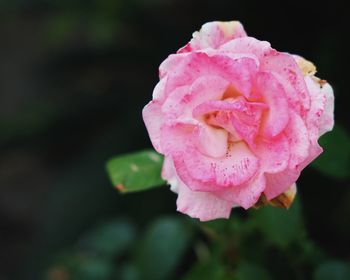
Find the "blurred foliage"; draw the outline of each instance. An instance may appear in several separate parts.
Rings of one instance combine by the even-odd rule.
[[[163,218],[154,222],[146,232],[144,237],[141,241],[136,253],[135,260],[140,272],[141,279],[150,280],[160,280],[174,278],[172,276],[176,267],[184,255],[188,246],[190,245],[192,228],[190,224],[186,225],[181,219],[169,218]]]
[[[260,231],[266,236],[271,243],[282,248],[285,248],[293,242],[304,237],[305,233],[302,218],[299,201],[298,200],[293,203],[291,208],[287,211],[284,209],[278,208],[266,207],[259,209],[253,213],[252,218],[258,229]]]
[[[94,227],[83,235],[74,246],[54,255],[46,271],[46,279],[112,279],[131,280],[150,279],[154,280],[181,279],[185,280],[214,279],[221,280],[282,279],[330,279],[331,275],[333,279],[348,280],[350,263],[332,260],[313,243],[307,233],[302,220],[302,211],[298,199],[289,210],[276,209],[268,206],[261,209],[248,211],[248,216],[242,215],[242,212],[236,212],[230,220],[219,220],[202,223],[183,217],[159,217],[141,231],[137,230],[135,225],[131,221],[124,219],[116,219]],[[189,266],[184,272],[181,266],[184,261],[195,264]],[[191,252],[191,258],[183,258]],[[59,274],[67,278],[55,278]]]
[[[350,217],[348,84],[349,46],[343,36],[348,33],[347,10],[339,0],[327,6],[327,21],[324,16],[326,6],[304,1],[300,6],[294,1],[286,1],[286,9],[272,2],[261,1],[109,0],[15,0],[0,2],[1,63],[0,68],[0,183],[2,194],[0,200],[0,246],[0,279],[46,279],[50,280],[93,279],[116,279],[129,280],[152,279],[217,280],[264,279],[349,279]],[[334,131],[323,136],[319,141],[326,151],[301,176],[298,183],[298,200],[289,211],[267,207],[246,212],[234,208],[231,219],[200,223],[175,213],[176,196],[163,186],[144,192],[121,196],[110,184],[104,167],[109,157],[151,147],[141,116],[141,109],[149,100],[157,79],[157,68],[161,61],[188,41],[192,33],[206,21],[238,19],[244,24],[249,34],[271,42],[276,49],[297,53],[311,60],[318,66],[319,76],[328,80],[334,88],[336,96],[336,126]],[[110,162],[109,169],[112,173],[130,169],[131,162],[141,170],[151,168],[157,175],[149,179],[150,184],[140,185],[139,180],[121,173],[112,178],[113,186],[120,182],[138,189],[163,184],[159,177],[160,164],[155,165],[137,156],[124,167],[117,157]]]
[[[325,148],[324,153],[317,159],[311,165],[321,172],[328,176],[332,176],[339,179],[343,179],[350,176],[350,137],[346,130],[341,126],[336,124],[334,128],[331,133],[326,134],[320,138],[320,145]]]
[[[328,261],[320,264],[317,268],[314,274],[314,279],[317,280],[323,280],[330,279],[339,280],[350,279],[350,264],[334,260],[332,261]]]
[[[247,263],[240,263],[237,270],[236,274],[236,278],[238,279],[245,280],[251,280],[258,279],[265,280],[269,280],[272,278],[269,274],[264,268],[259,266],[259,265]]]
[[[46,279],[56,279],[58,273],[63,274],[68,279],[110,279],[133,280],[150,279],[159,280],[174,279],[172,275],[190,246],[193,228],[189,223],[178,218],[170,217],[162,217],[155,221],[146,228],[144,234],[137,236],[135,233],[135,226],[129,221],[122,219],[111,221],[96,227],[91,231],[86,233],[74,248],[69,249],[55,257],[48,269],[46,273]]]
[[[133,224],[128,221],[120,220],[117,220],[104,224],[95,228],[85,236],[82,239],[79,244],[85,251],[89,251],[93,252],[93,254],[106,259],[120,255],[125,249],[129,247],[131,243],[135,240],[135,229]]]

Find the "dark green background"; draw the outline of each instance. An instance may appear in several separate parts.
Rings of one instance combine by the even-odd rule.
[[[151,147],[141,116],[142,107],[150,100],[153,88],[158,80],[157,69],[162,60],[185,44],[204,22],[215,20],[240,20],[250,35],[270,42],[275,49],[302,55],[315,63],[320,77],[328,80],[334,88],[336,97],[336,122],[349,132],[349,35],[347,10],[341,1],[329,1],[327,5],[317,2],[280,1],[275,3],[266,1],[257,1],[119,0],[7,0],[0,0],[0,257],[0,279],[41,279],[64,250],[73,250],[83,234],[107,220],[123,217],[137,229],[139,236],[143,235],[144,229],[156,218],[165,215],[175,215],[185,219],[174,211],[176,196],[165,187],[147,192],[121,196],[112,188],[105,171],[105,164],[108,159],[118,154]],[[326,156],[319,165],[324,169],[335,170],[331,176],[308,167],[299,180],[299,194],[305,226],[310,240],[331,259],[348,261],[350,257],[350,193],[348,157],[349,145],[346,136],[329,140],[332,150],[330,159]],[[176,268],[175,279],[188,271],[196,259],[194,249],[190,245]],[[272,254],[273,258],[289,253],[294,249],[288,248]],[[238,217],[244,220],[245,214],[234,209],[231,219]],[[300,274],[287,273],[291,279],[301,278]],[[259,243],[260,238],[253,235],[251,244]],[[247,265],[240,270],[255,271]],[[215,275],[215,268],[207,268]],[[312,271],[306,266],[305,273]]]

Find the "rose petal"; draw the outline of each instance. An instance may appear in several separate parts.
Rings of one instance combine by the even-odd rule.
[[[262,126],[262,132],[264,137],[272,138],[276,136],[283,131],[288,123],[289,118],[288,111],[289,110],[285,92],[281,85],[271,73],[263,72],[259,72],[256,78],[256,89],[263,97],[265,101],[269,108],[268,112],[267,110],[265,121]]]
[[[332,87],[327,83],[314,77],[305,77],[305,81],[309,91],[312,100],[310,109],[307,115],[307,123],[308,127],[313,133],[312,138],[316,138],[315,141],[322,135],[328,131],[332,130],[334,123],[334,96]]]
[[[213,182],[205,182],[197,179],[192,176],[189,172],[186,165],[184,160],[184,156],[177,154],[174,157],[174,165],[177,172],[178,176],[191,190],[195,191],[212,192],[216,190],[221,190],[222,186],[217,185],[212,183]]]
[[[152,97],[153,95],[153,100],[160,100],[158,101],[163,102],[165,98],[165,89],[167,78],[168,77],[165,77],[161,79],[160,80],[155,87],[153,91]]]
[[[296,110],[303,112],[310,108],[310,98],[305,83],[304,78],[301,72],[292,55],[285,53],[281,53],[273,50],[261,60],[261,70],[273,73],[280,83],[284,87],[287,98],[289,102],[293,107]]]
[[[203,52],[195,52],[195,53],[171,55],[163,62],[160,68],[161,76],[167,75],[167,82],[165,90],[167,94],[171,92],[178,87],[185,85],[190,85],[198,78],[202,76],[218,76],[230,82],[237,90],[239,92],[245,95],[249,95],[251,88],[253,78],[257,70],[257,65],[255,59],[243,55],[232,57],[221,54],[211,54],[209,55]]]
[[[170,187],[173,192],[178,193],[179,184],[179,180],[177,176],[173,161],[171,157],[165,157],[164,159],[161,176],[165,180],[170,184]]]
[[[244,142],[237,142],[232,144],[229,148],[225,156],[221,158],[212,158],[205,155],[200,152],[197,147],[198,143],[198,132],[199,126],[181,123],[166,124],[162,127],[161,138],[161,145],[166,156],[171,155],[174,160],[174,164],[178,175],[184,183],[194,191],[212,191],[225,187],[239,185],[249,180],[256,172],[259,166],[259,161],[252,153]]]
[[[241,185],[250,179],[257,172],[259,165],[259,161],[252,153],[244,142],[237,142],[230,146],[225,157],[218,159],[208,157],[202,154],[195,149],[188,149],[187,153],[182,155],[184,164],[191,177],[197,180],[213,184],[215,186],[224,187]],[[179,171],[178,176],[193,190],[202,191],[207,190],[207,185],[200,186],[200,188],[197,186],[191,185],[191,182],[185,182],[186,178],[182,178],[182,175]]]
[[[241,185],[228,188],[215,192],[215,194],[224,199],[232,202],[246,209],[252,207],[258,200],[262,192],[264,191],[266,184],[264,175],[258,175],[253,178],[247,182]]]
[[[183,122],[175,121],[173,122],[168,122],[163,125],[161,130],[160,137],[160,143],[164,152],[163,152],[165,156],[177,155],[184,152],[188,147],[192,147],[194,142],[193,140],[196,138],[194,131],[198,124],[187,122],[189,123]]]
[[[190,90],[191,92],[190,86],[186,85],[182,86],[180,86],[175,89],[170,93],[162,106],[161,110],[163,114],[165,114],[167,118],[170,118],[175,119],[182,115],[190,115],[183,112],[188,111],[189,111],[186,106],[188,102],[188,96],[190,96]]]
[[[182,86],[177,88],[172,92],[169,95],[167,99],[162,108],[163,113],[170,115],[177,118],[181,116],[186,117],[192,117],[192,110],[197,106],[203,102],[209,100],[213,100],[220,99],[223,95],[226,89],[229,85],[229,82],[222,78],[218,76],[206,76],[197,78],[191,86]]]
[[[316,142],[319,137],[320,133],[319,122],[320,118],[324,111],[326,101],[326,97],[322,94],[321,95],[321,90],[320,86],[314,77],[305,77],[305,81],[308,88],[311,99],[311,104],[310,109],[307,113],[306,120],[306,124],[309,134],[311,142]]]
[[[315,159],[323,152],[323,148],[316,142],[314,143],[312,143],[309,147],[308,155],[307,157],[303,162],[299,163],[298,167],[301,171],[303,169]]]
[[[238,38],[234,40],[232,40],[220,46],[219,50],[222,52],[235,53],[247,55],[252,55],[256,56],[258,60],[262,59],[263,58],[265,54],[269,53],[271,50],[271,46],[269,42],[265,41],[260,41],[252,37],[241,37],[243,38]]]
[[[265,139],[260,139],[257,144],[254,153],[260,160],[260,171],[263,173],[277,173],[285,170],[288,166],[290,155],[290,149],[288,139],[284,134],[280,134],[279,136],[269,140]]]
[[[265,174],[266,180],[266,187],[264,191],[264,193],[266,196],[268,200],[270,200],[274,198],[288,190],[297,180],[300,175],[300,170],[296,169],[292,170],[291,169],[287,169],[279,173],[273,174]]]
[[[320,118],[319,123],[319,136],[321,136],[325,133],[332,130],[334,126],[334,97],[333,90],[329,83],[327,83],[322,86],[320,94],[324,95],[326,100],[324,110]]]
[[[193,111],[193,116],[200,119],[201,116],[205,116],[207,123],[216,126],[224,128],[235,136],[237,134],[247,142],[251,146],[255,146],[254,141],[259,131],[260,121],[262,113],[266,106],[265,104],[257,102],[247,102],[242,98],[238,98],[231,100],[217,100],[204,102],[198,106]]]
[[[306,127],[305,123],[301,117],[293,111],[290,111],[290,119],[285,131],[285,133],[288,139],[291,153],[289,164],[289,168],[293,169],[297,168],[299,164],[309,157],[309,153],[310,141],[307,127]]]
[[[200,50],[208,48],[213,48],[215,49],[219,47],[223,44],[233,39],[246,36],[244,29],[240,22],[236,21],[224,22],[215,21],[204,24],[201,28],[199,32],[193,33],[193,39],[184,47],[179,50],[178,53],[191,52],[191,51]]]
[[[196,125],[186,123],[174,122],[176,123],[167,124],[163,126],[161,136],[161,145],[164,151],[165,158],[169,157],[173,158],[173,162],[176,172],[183,182],[189,186],[191,186],[191,189],[212,191],[212,190],[221,188],[221,186],[214,185],[211,183],[204,182],[196,179],[192,177],[188,170],[184,161],[190,154],[194,151],[198,152],[195,147],[196,145],[195,141],[198,136],[194,131],[196,129]],[[168,177],[163,177],[168,180],[169,169],[167,164],[164,175]]]
[[[177,210],[186,214],[192,217],[198,218],[203,221],[208,220],[219,218],[228,218],[232,207],[232,203],[221,199],[212,194],[203,192],[194,192],[189,189],[177,176],[173,162],[170,157],[166,157],[164,161],[162,173],[162,177],[171,185],[171,190],[178,193],[177,206]]]
[[[160,144],[161,127],[163,120],[163,115],[161,111],[161,104],[157,101],[151,101],[144,107],[142,112],[143,118],[145,124],[151,140],[152,144],[156,150],[157,152],[162,153],[162,148]]]
[[[204,155],[215,158],[220,158],[226,155],[228,144],[228,132],[223,129],[219,129],[208,126],[204,126],[199,129],[198,134],[198,138],[197,147],[200,152]]]
[[[201,221],[206,221],[215,219],[220,218],[229,218],[231,210],[233,205],[232,202],[227,201],[217,197],[213,194],[206,192],[193,191],[184,184],[183,183],[179,185],[179,190],[177,202],[177,210],[190,216],[194,218],[197,218]]]

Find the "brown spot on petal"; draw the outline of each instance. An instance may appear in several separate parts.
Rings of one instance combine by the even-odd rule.
[[[326,84],[327,84],[327,81],[325,80],[320,79],[318,82],[321,88]]]
[[[325,84],[329,83],[327,81],[314,76],[312,78],[314,82],[318,84],[320,87],[321,89]]]

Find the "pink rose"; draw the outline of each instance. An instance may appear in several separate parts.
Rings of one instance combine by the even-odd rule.
[[[204,221],[223,217],[228,219],[232,207],[241,206],[246,209],[255,205],[262,196],[269,201],[286,192],[297,180],[301,171],[323,151],[317,142],[318,138],[333,127],[333,91],[328,83],[315,77],[315,66],[301,57],[277,51],[271,47],[269,43],[247,36],[241,24],[235,20],[231,22],[212,22],[204,24],[199,32],[194,32],[192,40],[175,54],[170,55],[161,65],[159,71],[160,81],[153,91],[153,100],[143,108],[143,117],[154,148],[165,157],[162,176],[170,184],[173,191],[178,193],[177,207],[179,211]]]

